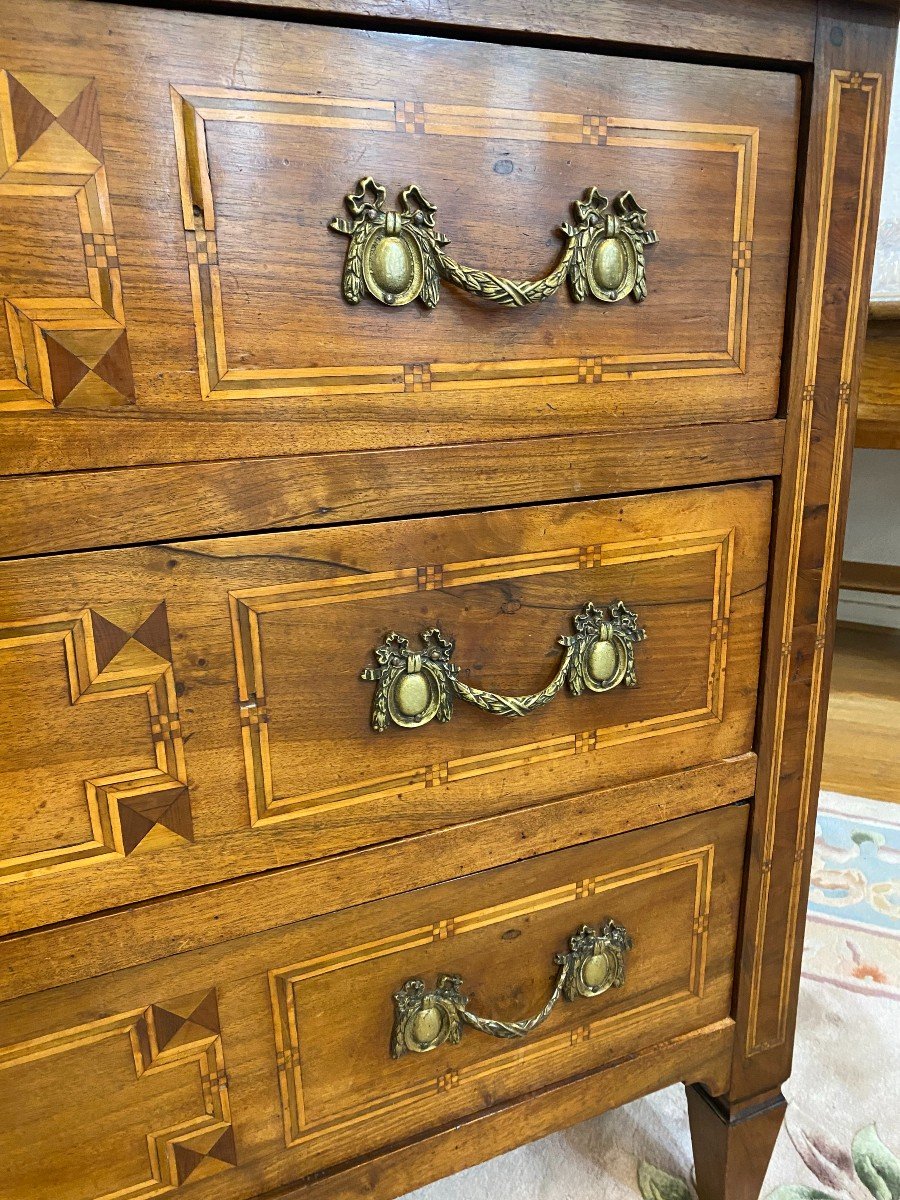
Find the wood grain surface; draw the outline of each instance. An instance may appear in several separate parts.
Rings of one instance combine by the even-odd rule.
[[[0,187],[0,278],[8,281],[10,331],[0,331],[0,379],[5,379],[0,474],[495,440],[671,424],[768,418],[777,407],[800,95],[796,76],[506,46],[498,84],[495,46],[54,0],[5,6],[0,59],[11,160]],[[412,181],[438,206],[438,222],[463,262],[521,278],[544,273],[559,255],[559,226],[588,186],[612,196],[629,188],[648,210],[661,242],[647,251],[650,294],[645,303],[574,304],[565,294],[524,309],[504,309],[447,289],[436,310],[346,304],[339,291],[346,240],[327,228],[358,179],[369,173],[387,186],[390,201]]]
[[[154,899],[1,939],[0,944],[0,1001],[34,993],[83,979],[86,963],[97,976],[279,927],[287,910],[297,920],[343,909],[348,894],[358,904],[407,891],[411,878],[420,887],[607,836],[673,821],[695,813],[732,805],[753,794],[757,757],[750,752],[730,759],[600,791],[582,793],[412,836],[391,843],[272,870],[192,890],[190,906],[177,895]]]
[[[58,1200],[83,1200],[87,1177],[95,1196],[124,1197],[188,1183],[199,1200],[249,1197],[417,1136],[725,1020],[729,1013],[747,807],[736,807],[582,846],[306,922],[286,922],[277,930],[59,989],[2,1006],[0,1104],[5,1182],[14,1200],[46,1187]],[[406,978],[458,972],[478,1011],[510,1020],[540,1009],[553,983],[553,957],[581,923],[599,924],[610,915],[634,934],[623,988],[561,1005],[542,1027],[518,1044],[467,1030],[459,1044],[393,1061],[389,1053],[394,993]]]
[[[861,369],[859,402],[855,444],[863,448],[888,449],[900,450],[900,319],[876,317],[874,313],[869,319]]]
[[[645,490],[650,480],[658,488],[674,488],[736,480],[778,476],[782,466],[784,424],[782,420],[646,429],[639,437],[623,432],[499,442],[488,451],[474,444],[294,457],[249,459],[0,478],[0,558],[177,538],[364,521],[373,519],[534,502],[585,498]]]
[[[900,724],[900,632],[885,628],[840,626],[836,631],[822,770],[822,788],[900,804],[900,747],[896,736]]]
[[[560,1085],[550,1085],[529,1095],[468,1120],[454,1122],[431,1135],[374,1155],[344,1170],[323,1173],[318,1179],[285,1190],[280,1200],[356,1200],[362,1194],[377,1200],[391,1200],[411,1185],[427,1183],[519,1146],[526,1139],[538,1138],[598,1114],[661,1087],[684,1080],[700,1080],[719,1093],[726,1085],[727,1073],[726,1058],[733,1035],[733,1021],[729,1018],[692,1033],[662,1042],[651,1049],[622,1057],[601,1070],[578,1075]]]
[[[745,0],[738,9],[727,0],[571,0],[563,5],[551,0],[529,0],[525,6],[512,0],[397,0],[259,0],[257,7],[270,9],[278,16],[340,21],[350,19],[363,25],[384,23],[403,28],[420,28],[446,33],[458,30],[476,39],[493,35],[517,42],[546,38],[575,40],[604,47],[617,43],[638,49],[739,57],[791,64],[812,62],[815,34],[815,4],[777,0]],[[240,11],[242,0],[222,0],[229,10]]]
[[[759,732],[760,769],[752,826],[742,972],[738,980],[738,1040],[729,1103],[734,1106],[777,1088],[789,1076],[825,721],[857,392],[872,266],[888,104],[896,43],[896,14],[886,9],[860,9],[853,18],[842,4],[821,6],[800,245],[798,294],[791,348],[786,446],[773,555]]]
[[[15,1200],[148,1200],[189,1187],[198,1200],[385,1199],[671,1081],[689,1082],[700,1200],[754,1200],[782,1112],[781,1085],[789,1075],[848,479],[896,32],[897,2],[551,0],[259,0],[249,17],[236,0],[178,10],[75,0],[7,0],[0,23],[0,1029],[0,1158]],[[346,241],[326,227],[365,174],[398,192],[419,183],[459,261],[523,279],[546,273],[560,252],[559,226],[586,187],[634,192],[661,240],[648,248],[646,303],[575,304],[566,293],[518,311],[485,304],[445,285],[436,310],[345,304],[339,291]],[[622,598],[648,630],[636,653],[638,687],[555,701],[520,721],[458,705],[450,724],[373,734],[372,685],[358,678],[385,634],[444,629],[465,683],[518,696],[547,684],[578,608]],[[636,936],[626,987],[581,1011],[567,1003],[530,1042],[499,1044],[468,1028],[461,1045],[390,1061],[391,996],[407,977],[459,971],[479,1013],[514,1019],[540,1007],[571,924],[620,919]],[[890,403],[895,312],[873,331],[862,376],[861,443],[888,445]]]
[[[759,484],[308,532],[192,542],[13,562],[0,566],[0,621],[3,802],[15,816],[4,837],[3,931],[25,928],[300,860],[311,859],[568,795],[663,774],[740,754],[752,746],[772,485]],[[513,696],[538,691],[555,674],[560,660],[559,636],[572,632],[573,617],[590,598],[600,605],[624,599],[648,631],[636,654],[637,687],[575,697],[566,694],[522,719],[493,716],[460,701],[450,723],[375,734],[369,726],[374,686],[359,679],[385,634],[394,629],[417,645],[420,631],[437,625],[455,641],[462,680]]]
[[[840,579],[840,588],[846,590],[867,592],[888,595],[900,595],[900,566],[886,563],[849,561],[845,559],[841,562]]]
[[[732,1110],[715,1099],[701,1086],[687,1087],[688,1111],[697,1172],[696,1187],[699,1200],[758,1200],[774,1147],[784,1119],[786,1103],[780,1092]]]

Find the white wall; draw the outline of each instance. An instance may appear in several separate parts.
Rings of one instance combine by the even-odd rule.
[[[900,565],[900,451],[857,449],[853,458],[850,500],[844,554],[845,560]],[[900,300],[900,59],[899,55],[895,76],[872,293],[873,297]],[[900,597],[843,591],[837,612],[840,619],[900,628]]]
[[[898,53],[892,99],[879,223],[872,291],[873,297],[900,299],[900,53]]]
[[[893,564],[900,565],[900,451],[857,449],[853,457],[849,510],[843,557],[850,561]],[[894,596],[842,591],[838,609],[839,619],[878,625],[886,625],[900,629],[900,596]]]

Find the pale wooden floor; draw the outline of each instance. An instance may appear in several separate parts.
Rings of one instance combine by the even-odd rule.
[[[837,632],[822,773],[822,788],[830,790],[900,803],[900,632],[843,626]]]

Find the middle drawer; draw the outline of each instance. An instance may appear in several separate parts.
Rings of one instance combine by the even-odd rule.
[[[1,820],[0,906],[16,929],[468,821],[730,757],[752,748],[772,487],[764,482],[652,495],[53,557],[0,564],[0,719],[16,729],[0,750]]]

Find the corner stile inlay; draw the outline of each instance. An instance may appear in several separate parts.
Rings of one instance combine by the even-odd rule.
[[[818,735],[821,720],[827,635],[831,622],[830,600],[834,578],[851,407],[852,380],[865,266],[882,99],[882,76],[878,72],[830,71],[821,184],[818,197],[817,238],[812,277],[808,336],[804,353],[797,464],[788,535],[788,551],[770,763],[765,781],[763,837],[745,1049],[749,1058],[777,1047],[786,1042],[797,941]],[[806,515],[817,506],[827,509],[814,638],[810,651],[809,695],[798,797],[795,820],[783,953],[778,956],[778,989],[771,1002],[762,1006],[761,993],[775,958],[766,954],[772,936],[770,898],[781,800],[789,784],[784,777],[789,700],[798,645],[797,596],[807,528]],[[841,111],[848,98],[864,96],[866,107],[859,142],[854,201],[856,209],[850,269],[830,256],[835,255],[831,225],[833,208],[847,192],[838,179],[842,159],[854,154],[854,139],[849,121],[841,126]],[[823,378],[820,350],[828,289],[841,293],[841,347],[838,379]],[[816,427],[820,396],[826,400],[830,416],[831,459],[827,493],[816,495],[811,492],[810,461]]]
[[[215,987],[156,1003],[28,1041],[0,1047],[0,1082],[5,1070],[27,1070],[29,1063],[58,1055],[66,1055],[120,1038],[127,1039],[138,1085],[144,1076],[194,1067],[198,1072],[204,1112],[146,1135],[150,1177],[99,1196],[94,1200],[157,1200],[185,1184],[207,1178],[236,1166],[237,1160]]]
[[[92,78],[48,73],[0,70],[0,202],[4,199],[75,200],[89,294],[69,297],[6,297],[4,304],[16,374],[15,379],[0,379],[0,412],[86,408],[110,408],[134,403],[134,385],[126,330],[118,251],[115,238],[102,144],[96,83]]]
[[[450,917],[365,944],[347,947],[309,960],[268,971],[286,1146],[295,1146],[328,1137],[409,1105],[421,1105],[451,1087],[469,1087],[498,1073],[516,1071],[538,1060],[567,1055],[574,1043],[645,1014],[658,1013],[704,995],[715,848],[711,843],[612,873],[566,883],[551,890],[474,912]],[[491,1052],[487,1058],[453,1070],[451,1080],[443,1073],[417,1084],[376,1095],[361,1105],[351,1104],[317,1117],[309,1113],[305,1104],[302,1077],[302,1041],[297,994],[306,981],[349,967],[450,939],[464,938],[469,932],[598,896],[601,907],[613,891],[684,869],[696,873],[689,976],[685,988],[615,1015],[604,1014],[601,1005],[596,1017],[573,1030],[541,1036],[506,1052]]]
[[[759,134],[758,128],[582,114],[501,110],[461,105],[451,107],[390,100],[367,100],[180,85],[171,88],[175,140],[200,370],[200,389],[203,400],[242,401],[305,396],[523,387],[537,384],[580,385],[638,379],[734,375],[745,373]],[[734,155],[735,164],[734,239],[728,291],[727,334],[724,345],[688,354],[674,347],[649,353],[479,362],[422,362],[381,365],[242,369],[228,365],[216,227],[215,203],[207,145],[207,125],[215,121],[374,131],[402,136],[484,137],[486,120],[498,136],[513,140]]]
[[[734,529],[696,532],[642,541],[567,548],[488,560],[420,566],[236,591],[229,594],[239,693],[239,705],[251,823],[255,825],[299,819],[334,809],[361,804],[386,795],[402,797],[410,793],[520,766],[600,750],[604,748],[722,721],[734,548]],[[275,795],[269,740],[274,735],[268,718],[261,624],[267,614],[302,610],[321,605],[352,603],[378,597],[408,595],[424,590],[448,589],[491,580],[526,578],[536,573],[584,570],[602,561],[604,565],[637,563],[693,554],[714,556],[706,706],[667,714],[642,721],[587,730],[460,759],[425,764],[400,774],[357,781],[348,785],[287,796]]]
[[[0,862],[0,884],[31,875],[126,856],[194,839],[181,726],[171,656],[166,605],[164,600],[142,606],[106,604],[74,614],[61,614],[0,625],[0,652],[20,653],[33,644],[60,642],[72,705],[143,695],[147,701],[152,764],[146,768],[113,773],[84,781],[91,835],[87,841],[55,849],[39,851]]]

